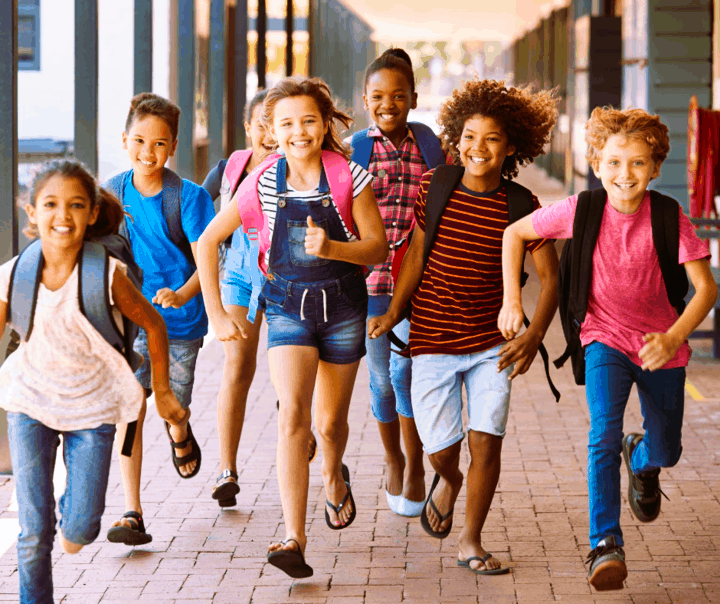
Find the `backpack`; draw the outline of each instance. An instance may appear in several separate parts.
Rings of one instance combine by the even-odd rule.
[[[446,157],[443,151],[439,140],[430,127],[418,122],[408,122],[408,125],[421,151],[424,160],[429,170],[437,166],[446,163]],[[353,151],[351,159],[367,170],[370,162],[375,138],[367,136],[369,129],[365,129],[356,133],[352,136],[351,144]]]
[[[565,243],[560,257],[558,285],[560,318],[567,346],[564,352],[554,363],[557,368],[562,367],[567,359],[571,359],[574,378],[577,385],[585,385],[585,359],[584,348],[580,341],[580,329],[586,316],[592,271],[592,260],[608,194],[603,188],[579,193],[573,225],[573,237]],[[688,292],[688,282],[684,267],[679,264],[679,203],[674,199],[651,190],[651,221],[653,240],[670,303],[681,315],[685,306],[684,299]]]
[[[168,168],[164,168],[162,184],[162,213],[168,227],[169,237],[171,241],[183,254],[192,267],[196,267],[195,261],[190,243],[183,228],[181,215],[183,179]],[[123,204],[124,185],[125,179],[129,170],[115,176],[102,185],[119,199]],[[130,236],[125,219],[120,225],[120,234],[130,241]]]
[[[428,189],[425,217],[425,232],[423,256],[423,266],[426,266],[438,231],[440,221],[445,208],[453,192],[459,184],[464,173],[464,167],[459,165],[441,165],[434,169]],[[502,183],[506,188],[508,207],[508,225],[532,213],[534,209],[532,192],[525,187],[509,180],[502,179]],[[552,382],[549,371],[549,357],[546,349],[541,342],[538,351],[542,358],[548,383],[557,402],[561,395]],[[399,348],[396,352],[405,356],[409,355],[409,346],[401,341],[391,330],[387,335],[393,344]],[[523,270],[521,278],[521,287],[525,285],[529,275]],[[410,304],[407,304],[405,318],[410,318]],[[395,264],[397,257],[393,264],[393,274],[399,273],[399,262],[396,270]],[[524,324],[526,328],[531,324],[528,318],[524,316]],[[411,238],[412,231],[408,236],[408,243]]]

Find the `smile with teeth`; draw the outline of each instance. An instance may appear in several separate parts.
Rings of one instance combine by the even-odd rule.
[[[310,145],[310,141],[296,141],[291,143],[292,146],[304,148]]]
[[[614,183],[615,185],[616,186],[622,189],[628,189],[633,187],[636,185],[633,183]]]
[[[155,165],[155,162],[153,161],[147,161],[140,159],[140,163],[145,166],[150,167]]]
[[[70,233],[71,229],[70,227],[66,226],[56,226],[52,228],[54,229],[53,230],[61,234],[66,234]]]
[[[396,117],[395,114],[383,113],[379,113],[380,117],[384,120],[391,120],[395,118]]]
[[[481,164],[489,161],[489,159],[485,158],[468,156],[469,160],[473,163],[477,164]]]

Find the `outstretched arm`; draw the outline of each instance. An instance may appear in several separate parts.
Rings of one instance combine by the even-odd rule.
[[[166,308],[170,307],[179,308],[183,306],[201,292],[200,282],[197,269],[186,282],[181,287],[174,291],[169,288],[162,288],[156,292],[152,302]],[[197,265],[197,242],[191,242],[190,244],[194,259]]]
[[[116,306],[124,316],[146,331],[150,358],[152,381],[152,388],[155,395],[156,405],[159,415],[173,425],[183,425],[189,418],[190,411],[182,408],[169,385],[169,345],[166,326],[161,316],[136,288],[122,270],[116,269],[113,279],[112,288],[113,299]]]

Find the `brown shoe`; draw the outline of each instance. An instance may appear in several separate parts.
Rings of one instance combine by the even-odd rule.
[[[609,536],[599,542],[597,546],[589,553],[585,563],[590,565],[588,576],[589,583],[598,591],[622,589],[628,574],[625,562],[625,554],[623,548],[617,545],[614,536]]]

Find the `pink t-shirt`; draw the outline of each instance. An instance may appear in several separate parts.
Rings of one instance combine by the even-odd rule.
[[[678,317],[668,298],[652,236],[650,196],[647,192],[636,213],[628,215],[619,212],[608,202],[605,206],[602,222],[593,256],[593,269],[586,317],[581,327],[580,337],[583,347],[596,340],[624,353],[637,365],[642,365],[638,353],[644,344],[642,339],[645,334],[665,332],[674,324]],[[568,239],[572,237],[577,195],[533,212],[533,228],[541,238]],[[679,225],[679,263],[684,263],[709,257],[709,249],[696,235],[692,225],[681,209]],[[686,340],[676,354],[663,368],[685,367],[690,359],[691,350]]]

